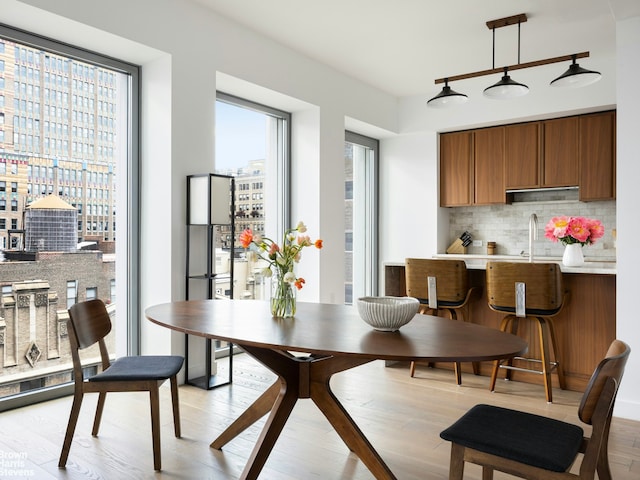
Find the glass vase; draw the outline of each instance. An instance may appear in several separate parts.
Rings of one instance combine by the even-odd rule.
[[[566,245],[562,260],[563,265],[570,267],[578,267],[584,265],[584,258],[582,249],[582,245],[579,243],[575,243]]]
[[[275,274],[271,278],[271,291],[270,304],[271,312],[273,317],[290,318],[294,316],[296,311],[296,294],[294,285],[288,282],[284,282],[283,275]]]

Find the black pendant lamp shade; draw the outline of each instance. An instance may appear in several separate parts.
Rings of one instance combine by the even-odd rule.
[[[592,84],[600,80],[601,76],[600,72],[593,71],[582,68],[576,62],[576,55],[572,55],[572,63],[569,69],[550,83],[551,86],[568,87],[580,87]]]
[[[441,92],[437,95],[429,100],[428,99],[427,105],[431,107],[438,108],[442,108],[465,103],[468,101],[468,96],[463,94],[455,91],[451,89],[448,85],[448,79],[445,79],[445,84]]]
[[[509,99],[519,97],[527,94],[529,90],[528,86],[517,82],[511,79],[511,78],[508,74],[508,67],[504,67],[504,74],[500,81],[486,88],[483,93],[485,97],[493,99]]]

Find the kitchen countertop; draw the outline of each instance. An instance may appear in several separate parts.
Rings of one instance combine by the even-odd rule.
[[[590,258],[586,258],[583,266],[577,267],[569,267],[562,265],[562,259],[559,257],[534,257],[534,263],[559,263],[562,273],[594,274],[617,275],[616,260],[606,258],[600,259]],[[486,262],[490,260],[493,261],[511,261],[528,262],[528,257],[516,255],[489,255],[467,254],[436,254],[431,258],[464,260],[468,269],[482,270],[486,269]],[[385,265],[392,266],[403,266],[405,262],[386,262]]]

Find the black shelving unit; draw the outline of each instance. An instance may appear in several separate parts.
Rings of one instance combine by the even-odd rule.
[[[216,260],[215,249],[217,245],[216,238],[218,230],[228,237],[230,259],[229,264],[229,289],[228,298],[233,299],[234,271],[234,261],[235,251],[234,247],[235,229],[234,221],[235,207],[235,178],[230,176],[209,173],[187,176],[187,211],[185,300],[191,299],[191,282],[206,282],[206,299],[216,298],[216,277],[215,264]],[[205,339],[205,372],[203,376],[195,378],[189,378],[189,335],[185,335],[185,383],[209,390],[224,385],[232,383],[233,365],[233,344],[228,344],[228,373],[226,377],[212,374],[212,361],[213,343],[211,339]],[[191,273],[192,248],[206,255],[206,263],[203,268]]]

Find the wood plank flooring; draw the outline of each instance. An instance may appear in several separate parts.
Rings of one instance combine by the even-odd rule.
[[[207,392],[187,385],[180,388],[183,438],[177,440],[173,435],[169,388],[163,388],[161,394],[162,450],[162,472],[153,472],[148,396],[142,393],[121,393],[108,395],[99,436],[94,438],[90,434],[97,395],[86,395],[66,469],[58,469],[57,464],[71,403],[70,397],[0,413],[0,478],[73,479],[157,479],[161,480],[190,479],[234,480],[239,477],[264,421],[258,422],[219,451],[210,448],[208,444],[274,380],[275,376],[244,353],[234,359],[234,384]],[[335,376],[331,382],[335,393],[397,477],[402,480],[443,480],[447,478],[450,444],[439,439],[439,433],[476,403],[489,403],[523,410],[577,423],[578,393],[554,389],[554,405],[546,404],[542,385],[499,381],[496,393],[487,392],[488,378],[464,373],[462,386],[456,387],[452,371],[418,366],[415,378],[409,378],[408,365],[385,366],[379,360]],[[266,480],[372,480],[372,476],[355,455],[350,452],[310,400],[300,400],[296,406],[261,475]],[[614,418],[610,441],[610,456],[614,479],[619,480],[636,480],[640,478],[640,422]],[[469,465],[464,479],[475,480],[482,478],[479,467]],[[496,473],[496,480],[514,477]]]

